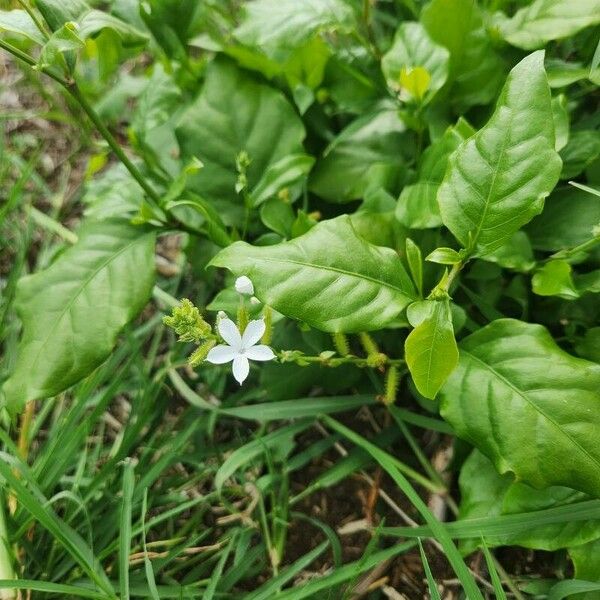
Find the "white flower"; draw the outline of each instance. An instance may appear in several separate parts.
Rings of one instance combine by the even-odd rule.
[[[235,283],[235,287],[236,291],[240,294],[247,295],[251,296],[254,295],[254,288],[251,280],[246,276],[241,276],[236,279]]]
[[[272,360],[275,356],[271,348],[265,345],[256,345],[265,332],[265,324],[264,319],[250,321],[242,335],[234,322],[227,317],[219,321],[217,325],[219,333],[227,345],[219,345],[211,349],[206,358],[207,361],[213,364],[221,364],[233,362],[232,370],[234,378],[242,385],[249,373],[249,360],[264,361]]]

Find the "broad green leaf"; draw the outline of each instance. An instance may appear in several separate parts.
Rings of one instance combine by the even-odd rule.
[[[154,37],[169,57],[180,58],[185,56],[185,48],[194,19],[195,15],[199,8],[199,3],[195,0],[147,0],[139,4],[139,14]]]
[[[477,450],[474,450],[462,466],[459,481],[461,496],[459,522],[482,517],[529,513],[573,504],[592,499],[587,495],[569,488],[560,486],[552,486],[539,490],[517,481],[509,474],[499,475],[490,460]],[[489,546],[515,545],[549,551],[574,545],[583,544],[600,536],[600,520],[591,518],[587,520],[546,524],[536,524],[535,519],[530,518],[531,525],[526,531],[485,536],[485,543]],[[472,551],[480,544],[480,540],[473,539],[462,542],[460,546],[461,550],[467,553]]]
[[[535,293],[542,296],[558,296],[567,299],[574,299],[580,297],[573,281],[571,265],[565,260],[558,259],[549,261],[533,275],[532,282],[532,288]]]
[[[44,38],[32,19],[26,11],[15,9],[10,11],[4,10],[0,10],[0,32],[5,32],[14,33],[25,36],[32,41],[40,45],[44,44]]]
[[[503,37],[512,45],[528,50],[540,48],[548,41],[564,38],[573,35],[583,28],[600,23],[600,0],[578,0],[574,2],[570,0],[534,0],[531,4],[520,9],[510,19],[503,17],[497,19],[497,24]]]
[[[563,168],[561,174],[561,179],[570,179],[579,175],[600,156],[600,131],[594,130],[582,130],[573,132],[567,144],[561,150],[560,155],[563,162]]]
[[[71,21],[77,22],[80,17],[92,7],[84,0],[36,0],[36,6],[42,15],[52,31],[56,31],[65,23]]]
[[[588,292],[593,293],[600,293],[600,270],[596,270],[586,273],[575,276],[575,286],[579,293],[584,293]]]
[[[396,108],[386,108],[361,116],[344,129],[326,150],[323,157],[317,162],[309,180],[309,187],[314,193],[327,200],[339,203],[348,202],[362,197],[368,189],[385,189],[393,193],[403,179],[405,170],[403,156],[407,149],[406,128],[398,116]]]
[[[506,70],[504,61],[495,51],[490,40],[477,4],[471,0],[432,0],[423,9],[420,20],[434,42],[447,48],[450,53],[450,61],[449,78],[452,85],[451,101],[462,110],[476,104],[487,104],[495,98]]]
[[[513,472],[521,480],[537,488],[562,485],[597,496],[600,492],[600,446],[597,442],[596,432],[600,424],[600,365],[571,356],[559,348],[545,328],[512,319],[499,319],[461,341],[459,364],[441,391],[441,413],[461,437],[470,442],[490,458],[500,473]]]
[[[549,90],[543,66],[543,52],[536,52],[522,60],[510,73],[492,116],[486,125],[474,136],[462,144],[450,157],[446,175],[439,189],[438,198],[443,222],[463,245],[476,255],[482,256],[505,244],[515,232],[542,210],[544,199],[556,185],[562,164],[554,148],[554,134]]]
[[[522,231],[516,231],[508,242],[485,256],[484,260],[495,263],[505,268],[523,272],[528,272],[535,267],[536,264],[531,243],[526,233]]]
[[[235,37],[245,44],[252,46],[259,46],[269,54],[283,47],[287,49],[299,46],[316,32],[350,28],[353,22],[353,14],[351,8],[341,0],[304,0],[300,3],[296,0],[256,0],[246,5],[246,17],[234,33]]]
[[[292,208],[288,203],[278,198],[274,198],[265,202],[260,208],[260,219],[264,225],[284,238],[289,238],[292,230],[292,226],[296,217]]]
[[[107,221],[100,223],[89,223],[80,233],[79,241],[65,252],[47,269],[21,279],[17,290],[16,307],[23,324],[23,333],[14,372],[4,385],[5,402],[12,411],[19,410],[26,401],[54,396],[90,373],[108,356],[121,329],[139,313],[149,299],[154,282],[154,234],[122,222]]]
[[[79,28],[78,34],[84,39],[96,36],[101,33],[104,29],[108,29],[117,34],[124,46],[136,46],[145,44],[148,40],[148,35],[126,22],[106,12],[94,9],[88,11],[77,21]]]
[[[396,33],[392,47],[388,51],[382,58],[381,67],[390,87],[397,89],[400,85],[401,75],[417,68],[423,68],[429,76],[429,80],[424,90],[415,91],[411,94],[414,100],[427,102],[432,99],[435,94],[446,82],[448,74],[449,53],[447,49],[433,42],[424,28],[420,23],[407,22],[401,24]]]
[[[590,360],[600,363],[600,326],[598,327],[592,327],[586,331],[584,337],[579,340],[576,345],[576,350],[579,355]]]
[[[476,132],[465,120],[461,119],[456,125],[447,129],[443,136],[434,142],[424,151],[419,168],[416,183],[404,187],[398,200],[396,215],[399,221],[411,229],[433,228],[439,227],[442,223],[437,197],[437,192],[445,174],[449,157],[463,141]]]
[[[144,196],[143,190],[122,164],[117,163],[86,183],[84,193],[81,199],[84,206],[85,215],[91,220],[99,220],[114,218],[126,218],[131,217],[140,209]]]
[[[580,244],[591,238],[594,225],[600,223],[600,198],[581,190],[570,187],[557,190],[546,200],[543,212],[528,225],[526,230],[534,248],[538,250],[551,251],[556,251]]]
[[[455,340],[449,299],[440,300],[428,300],[418,303],[426,305],[427,316],[418,323],[412,323],[415,327],[405,341],[405,360],[418,391],[427,398],[434,399],[441,387],[458,363],[458,349]]]
[[[578,545],[574,547],[570,548],[568,552],[575,570],[574,577],[579,580],[595,581],[600,583],[600,535],[599,538],[586,544]],[[597,600],[599,588],[595,590],[575,596],[571,596],[572,600]]]
[[[84,0],[37,0],[36,5],[52,31],[57,31],[68,22],[75,22],[78,26],[78,35],[83,39],[97,35],[104,29],[109,29],[115,32],[125,46],[134,46],[147,42],[148,36],[137,28],[107,12],[94,9]]]
[[[242,202],[235,190],[238,174],[235,160],[242,151],[246,151],[251,161],[247,173],[249,188],[253,189],[270,166],[289,155],[303,153],[302,141],[305,134],[303,125],[292,107],[280,92],[256,81],[247,73],[237,68],[229,60],[217,59],[208,66],[204,88],[195,103],[184,113],[176,130],[183,158],[188,160],[195,156],[204,163],[204,167],[192,180],[192,188],[209,201],[213,202],[219,210],[225,209],[233,202],[241,206]]]
[[[324,331],[345,332],[365,331],[382,328],[396,317],[414,297],[414,287],[397,254],[393,250],[372,245],[357,235],[348,215],[317,224],[307,233],[291,241],[268,247],[255,247],[243,242],[238,242],[221,251],[210,264],[228,269],[238,276],[246,275],[253,281],[257,298],[287,316],[298,319]]]
[[[600,85],[600,68],[597,66],[591,69],[580,63],[576,62],[569,62],[554,58],[549,58],[546,62],[546,69],[548,76],[549,83],[552,88],[559,88],[567,86],[582,80],[588,79],[597,85]]]
[[[292,185],[306,178],[315,161],[314,158],[305,154],[291,154],[270,165],[250,194],[252,204],[256,207],[271,198],[274,198],[278,193]]]

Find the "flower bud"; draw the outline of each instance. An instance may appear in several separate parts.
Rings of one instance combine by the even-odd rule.
[[[235,284],[235,290],[240,294],[244,295],[253,296],[254,294],[254,287],[251,280],[246,276],[241,276],[236,279]]]

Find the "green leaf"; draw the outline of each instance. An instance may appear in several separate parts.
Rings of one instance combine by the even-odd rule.
[[[72,22],[68,22],[52,33],[49,39],[42,48],[38,62],[38,68],[43,68],[55,66],[61,67],[70,61],[68,54],[83,47],[85,42],[80,36],[76,24]]]
[[[433,0],[422,9],[421,20],[433,41],[447,48],[450,53],[450,67],[449,76],[452,87],[451,100],[462,110],[476,104],[487,104],[495,98],[506,70],[504,62],[494,49],[490,40],[477,4],[471,0]]]
[[[250,194],[252,205],[256,207],[267,200],[276,196],[279,192],[300,181],[307,176],[315,161],[314,158],[305,154],[291,154],[270,165]]]
[[[522,272],[528,272],[535,267],[536,264],[531,243],[526,233],[522,231],[516,231],[507,243],[488,254],[484,258],[486,261],[498,264],[502,267]]]
[[[398,183],[402,180],[405,170],[402,157],[406,144],[405,134],[406,128],[398,116],[397,109],[387,107],[361,116],[344,129],[326,150],[323,157],[318,160],[309,180],[309,189],[324,199],[333,202],[342,203],[362,198],[368,189],[384,189],[391,191],[398,189]]]
[[[284,238],[291,238],[291,229],[295,219],[295,215],[289,203],[277,198],[273,198],[262,205],[260,211],[260,218],[264,225]]]
[[[405,341],[405,360],[418,391],[427,398],[434,399],[441,387],[458,363],[458,349],[455,341],[449,299],[429,300],[416,303],[423,306],[418,312],[427,314],[419,314],[419,322],[412,321],[409,310],[409,319],[415,327]]]
[[[462,144],[450,157],[447,172],[438,193],[438,198],[443,222],[463,245],[476,255],[482,256],[505,244],[515,232],[542,210],[544,200],[557,182],[561,166],[560,158],[554,149],[554,136],[550,95],[543,66],[543,52],[536,52],[522,60],[510,73],[492,116],[486,125],[474,136]]]
[[[526,50],[532,50],[542,47],[546,42],[571,36],[586,27],[600,23],[600,0],[578,0],[574,2],[570,0],[534,0],[531,4],[520,9],[509,19],[505,17],[497,19],[497,25],[502,35],[510,44]]]
[[[429,254],[426,258],[427,261],[432,262],[439,264],[452,265],[460,263],[464,258],[462,254],[451,248],[445,247],[440,247],[442,248],[437,248]]]
[[[243,242],[238,242],[221,251],[210,264],[228,269],[238,276],[246,275],[253,281],[257,298],[287,316],[298,319],[324,331],[355,332],[382,328],[396,317],[414,297],[414,287],[398,256],[393,250],[372,245],[357,235],[348,215],[317,224],[307,233],[291,241],[268,247],[255,247]]]
[[[420,23],[407,22],[401,24],[396,33],[392,47],[382,58],[381,67],[391,89],[398,89],[401,82],[401,74],[419,68],[424,69],[430,78],[425,88],[417,91],[413,89],[411,95],[415,101],[426,103],[431,100],[447,80],[448,72],[449,53],[447,49],[433,42],[424,28]]]
[[[199,3],[195,0],[147,0],[139,5],[139,14],[154,37],[169,57],[181,58],[186,56],[186,45],[190,31],[194,22],[195,15],[199,8]]]
[[[546,200],[543,212],[530,223],[526,230],[534,248],[538,250],[555,251],[579,245],[591,238],[594,225],[600,223],[600,198],[581,190],[570,187],[557,190]]]
[[[316,32],[350,28],[353,23],[353,13],[349,6],[341,0],[304,0],[300,3],[296,0],[256,0],[246,5],[246,15],[244,20],[234,33],[235,37],[243,43],[252,46],[259,46],[269,54],[283,47],[287,49],[299,46]]]
[[[574,575],[576,579],[583,580],[600,582],[600,536],[599,538],[586,544],[582,544],[572,548],[570,548],[568,552],[574,567],[575,572]],[[576,600],[595,600],[597,593],[600,587],[591,589],[589,593],[576,596]]]
[[[7,32],[25,36],[32,41],[41,45],[45,42],[44,38],[32,19],[26,11],[15,9],[10,11],[0,10],[0,32]]]
[[[465,121],[461,118],[456,125],[447,129],[443,136],[434,142],[423,152],[416,183],[404,187],[398,200],[396,215],[399,221],[411,229],[418,229],[439,227],[442,223],[437,197],[438,190],[446,171],[449,157],[458,146],[476,131]]]
[[[36,0],[35,5],[42,15],[52,31],[56,31],[65,23],[71,21],[77,22],[79,18],[91,8],[84,0]]]
[[[600,132],[596,130],[580,130],[572,133],[568,142],[560,153],[561,158],[563,161],[563,168],[561,174],[561,179],[570,179],[579,175],[600,156]]]
[[[128,23],[106,12],[94,9],[87,11],[78,21],[79,35],[84,39],[94,37],[99,34],[106,28],[117,34],[125,48],[126,47],[143,45],[148,42],[149,37],[145,32],[141,31]]]
[[[511,319],[499,319],[461,341],[459,364],[441,391],[441,413],[461,437],[472,443],[490,458],[500,473],[513,472],[521,480],[535,487],[562,485],[597,496],[600,492],[600,448],[595,433],[600,425],[600,365],[573,357],[559,348],[545,328]]]
[[[248,74],[240,70],[227,60],[218,59],[209,65],[203,90],[194,104],[183,114],[176,131],[184,161],[196,156],[204,163],[204,167],[192,180],[192,188],[209,201],[213,202],[218,210],[222,210],[233,202],[241,206],[241,200],[235,190],[238,174],[235,160],[242,151],[246,151],[251,161],[247,171],[249,189],[254,188],[271,165],[291,154],[303,154],[302,140],[305,134],[303,125],[292,107],[281,93],[263,84],[258,83]]]
[[[423,260],[421,251],[419,247],[411,238],[407,237],[405,243],[406,258],[409,268],[410,273],[417,289],[419,296],[423,297]]]
[[[567,506],[592,499],[588,496],[567,487],[553,486],[538,490],[516,480],[509,474],[500,475],[489,460],[479,450],[474,450],[462,466],[459,481],[461,496],[459,522],[482,517],[531,513],[561,506]],[[592,518],[585,520],[570,522],[568,521],[538,524],[532,517],[529,529],[485,536],[485,543],[490,546],[518,545],[528,548],[550,551],[574,545],[583,544],[600,536],[600,520]],[[461,543],[460,548],[465,553],[473,551],[481,542],[472,538]]]
[[[79,241],[65,252],[47,269],[21,279],[17,290],[16,307],[23,324],[23,333],[14,372],[4,385],[5,401],[11,411],[19,410],[26,401],[54,396],[86,376],[105,360],[112,350],[120,330],[139,313],[149,299],[154,282],[154,233],[120,222],[106,221],[101,223],[90,223],[81,230]]]
[[[535,273],[532,279],[532,288],[535,293],[542,296],[558,296],[567,299],[574,299],[580,296],[573,282],[571,265],[565,260],[560,260],[556,259],[548,262],[540,269]]]

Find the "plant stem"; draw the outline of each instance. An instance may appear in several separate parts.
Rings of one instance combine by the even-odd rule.
[[[74,80],[68,81],[51,69],[46,67],[39,68],[37,62],[34,58],[7,42],[0,39],[0,46],[17,58],[31,66],[37,68],[43,73],[53,79],[61,85],[81,107],[98,131],[106,141],[114,153],[142,188],[150,199],[150,203],[156,207],[160,201],[160,197],[156,191],[152,188],[137,168],[127,156],[119,144],[77,86]]]
[[[44,24],[38,17],[34,10],[31,9],[28,4],[25,0],[18,0],[19,5],[26,11],[31,18],[34,23],[46,40],[48,40],[50,36]]]
[[[551,256],[546,260],[562,259],[566,259],[572,257],[577,254],[582,252],[586,252],[592,249],[597,245],[600,244],[600,236],[596,236],[580,244],[569,249],[559,251]]]
[[[35,401],[29,401],[26,405],[25,410],[21,417],[19,432],[18,447],[20,457],[26,462],[27,460],[29,449],[29,434],[32,422],[35,412]]]
[[[160,201],[160,197],[154,189],[149,184],[134,164],[130,160],[114,137],[97,114],[74,82],[65,87],[72,97],[76,100],[109,145],[114,153],[127,169],[153,202],[158,205]]]
[[[346,364],[352,364],[358,367],[363,368],[370,367],[367,358],[356,357],[352,355],[342,356],[307,356],[298,351],[287,351],[283,350],[276,353],[279,360],[283,363],[288,363],[292,362],[302,366],[309,364],[320,364],[327,367],[337,367]],[[403,366],[406,362],[402,359],[395,359],[387,358],[385,364],[389,366]]]
[[[13,568],[9,548],[10,548],[5,516],[4,495],[0,495],[0,579],[7,580],[16,579],[16,575]],[[17,593],[15,589],[4,589],[0,591],[0,600],[12,600],[17,597]]]

